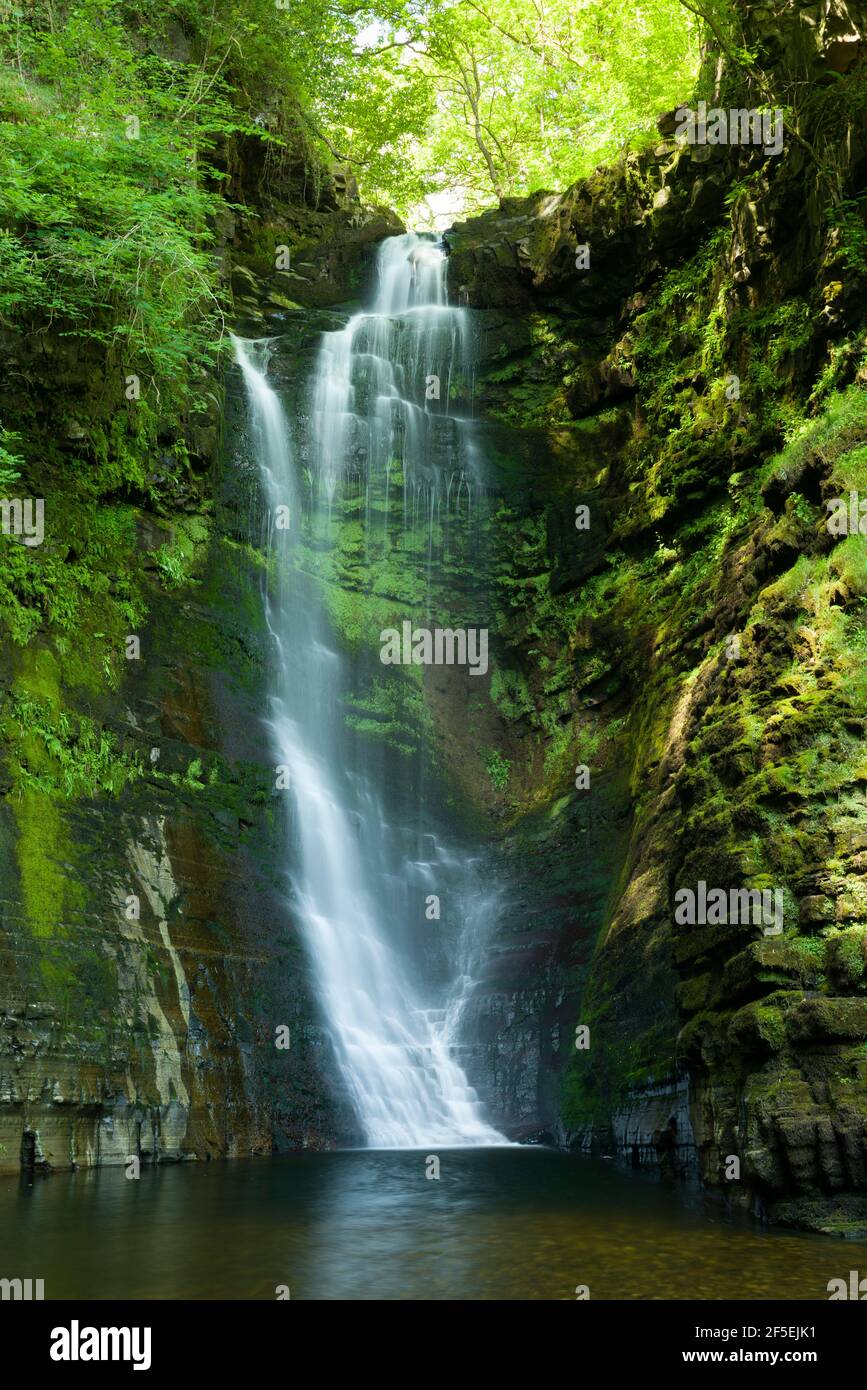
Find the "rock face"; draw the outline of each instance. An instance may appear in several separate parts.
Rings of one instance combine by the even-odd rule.
[[[245,479],[225,456],[217,469],[223,477],[202,569],[180,600],[154,591],[140,650],[120,690],[87,699],[63,686],[63,698],[112,731],[121,757],[146,770],[115,799],[41,805],[37,794],[5,809],[2,828],[6,891],[2,921],[4,969],[0,991],[0,1162],[8,1171],[34,1163],[55,1167],[271,1152],[274,1146],[329,1146],[341,1127],[340,1094],[308,990],[305,961],[278,891],[284,847],[261,713],[265,642],[261,599],[262,569],[245,538]],[[58,677],[48,648],[28,655],[45,686]],[[40,883],[24,856],[32,838],[47,865]],[[279,1028],[288,1028],[289,1049],[277,1046]]]
[[[553,758],[545,713],[554,701],[575,763],[590,766],[590,803],[628,826],[611,849],[611,898],[583,896],[581,871],[568,844],[557,861],[579,902],[539,923],[529,903],[545,903],[552,882],[547,864],[502,926],[494,954],[504,972],[479,1010],[492,1019],[487,1081],[514,1125],[530,1127],[553,1052],[569,1049],[560,1116],[566,1143],[679,1165],[697,1161],[703,1179],[733,1202],[774,1218],[835,1230],[862,1230],[867,1219],[867,1061],[863,1012],[865,932],[862,617],[865,589],[861,536],[828,533],[828,500],[856,491],[867,422],[863,357],[867,290],[862,203],[867,147],[857,112],[864,90],[862,5],[828,13],[807,5],[781,15],[743,6],[744,33],[761,55],[762,81],[708,61],[707,98],[721,107],[770,106],[793,79],[801,96],[776,157],[750,146],[677,143],[672,116],[658,145],[565,191],[512,202],[449,233],[451,282],[488,323],[477,389],[481,407],[532,439],[543,461],[533,485],[503,475],[502,550],[527,560],[524,592],[512,592],[502,634],[524,699],[503,704],[516,739],[548,738],[547,773],[530,780],[568,800],[571,775]],[[776,916],[677,921],[678,893],[699,886],[774,891]],[[575,1024],[590,1028],[586,1052],[571,1044]],[[543,1129],[556,1131],[556,1102],[544,1109]],[[606,773],[624,771],[618,795]],[[846,55],[840,81],[826,72]],[[516,941],[534,978],[528,988]]]
[[[50,515],[67,517],[66,526],[46,543],[48,584],[62,580],[76,640],[41,633],[2,650],[2,792],[0,838],[4,888],[0,920],[0,1173],[38,1165],[54,1168],[264,1153],[283,1147],[325,1147],[359,1138],[311,998],[304,955],[282,899],[283,832],[262,718],[266,651],[262,591],[269,575],[257,540],[257,486],[246,450],[238,399],[217,377],[200,384],[180,446],[176,421],[161,426],[162,447],[139,497],[80,502],[74,480],[116,449],[138,449],[130,414],[99,357],[50,334],[4,332],[3,351],[12,366],[1,394],[4,422],[14,422],[21,385],[36,404],[27,442],[46,461],[39,487]],[[256,332],[278,328],[294,310],[261,247],[278,239],[290,244],[295,299],[331,304],[364,283],[372,244],[400,224],[390,215],[364,209],[339,173],[307,170],[309,187],[298,187],[301,164],[268,179],[267,198],[251,151],[229,147],[224,161],[259,214],[254,226],[238,218],[219,230],[240,325],[254,312]]]

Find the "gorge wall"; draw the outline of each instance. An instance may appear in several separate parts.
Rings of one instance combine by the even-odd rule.
[[[483,410],[537,442],[538,465],[506,496],[502,552],[518,559],[503,583],[501,699],[517,764],[532,767],[534,736],[546,745],[549,776],[530,778],[542,803],[510,826],[511,849],[527,865],[522,910],[504,926],[491,964],[489,1066],[508,1110],[537,1119],[566,1143],[669,1167],[697,1164],[704,1182],[738,1205],[833,1231],[864,1226],[865,1113],[863,651],[864,537],[829,535],[827,501],[858,490],[864,431],[864,14],[862,7],[743,7],[747,33],[761,55],[762,79],[734,81],[718,51],[708,54],[702,96],[716,107],[786,106],[788,135],[778,158],[740,147],[674,141],[675,115],[660,119],[660,143],[560,195],[541,194],[447,233],[455,282],[486,319],[486,359],[478,387]],[[782,934],[747,925],[675,925],[675,892],[700,883],[780,889],[785,903]],[[590,791],[569,792],[577,763],[591,766]],[[590,1049],[573,1049],[574,1024],[590,1026]],[[574,529],[579,506],[589,508],[589,530]],[[560,1061],[563,1105],[550,1089]],[[551,758],[562,737],[569,768]]]
[[[0,1171],[114,1163],[268,1153],[276,1147],[323,1147],[353,1131],[310,995],[299,941],[279,904],[282,835],[273,767],[262,728],[266,645],[262,590],[268,567],[258,543],[261,506],[254,468],[231,444],[241,432],[237,381],[227,394],[223,370],[181,384],[184,409],[127,397],[125,364],[66,333],[62,323],[4,326],[0,410],[31,464],[24,478],[30,494],[45,498],[45,543],[28,551],[4,537],[2,607],[8,637],[2,648],[2,904],[0,910]],[[219,253],[242,320],[259,238],[270,246],[289,241],[295,270],[274,275],[256,319],[256,331],[272,330],[288,304],[286,284],[313,306],[345,300],[363,283],[372,246],[400,226],[392,214],[361,208],[350,182],[315,164],[289,121],[283,131],[294,154],[277,162],[263,143],[233,136],[219,152],[231,196],[251,209],[217,227]],[[275,1046],[280,1027],[289,1029],[291,1048]]]
[[[674,116],[661,118],[659,142],[563,192],[516,200],[447,232],[450,292],[475,311],[477,370],[457,391],[474,405],[486,470],[480,545],[432,575],[438,617],[471,624],[480,604],[493,604],[491,672],[485,680],[432,672],[385,708],[365,675],[350,713],[410,776],[430,776],[439,803],[483,849],[503,890],[497,925],[466,1025],[466,1065],[494,1123],[512,1135],[698,1173],[728,1201],[774,1219],[845,1233],[867,1223],[867,771],[864,764],[865,538],[829,534],[826,501],[866,487],[865,382],[867,91],[863,5],[743,5],[754,65],[735,69],[721,44],[708,52],[699,96],[720,107],[785,107],[786,135],[778,156],[743,146],[677,143]],[[13,640],[2,656],[0,1168],[195,1158],[346,1142],[354,1128],[318,1017],[299,940],[279,905],[279,802],[261,728],[265,647],[260,509],[235,373],[191,385],[189,417],[142,427],[124,396],[120,365],[84,355],[46,324],[1,334],[8,365],[0,405],[41,461],[27,487],[46,500],[47,542],[3,592]],[[366,290],[375,242],[400,228],[390,213],[362,208],[341,171],[323,170],[301,146],[275,166],[267,144],[234,137],[221,153],[241,211],[217,230],[239,333],[276,336],[273,372],[304,443],[305,386],[318,339]],[[380,627],[414,609],[423,573],[381,556],[368,589],[348,515],[335,568],[323,576],[345,644],[377,656]],[[783,891],[783,927],[675,924],[674,893],[699,883]],[[113,460],[140,456],[147,487],[118,486]],[[274,1047],[277,1026],[290,1027],[292,1049]],[[140,636],[141,657],[126,660],[128,635]],[[292,249],[288,268],[274,269],[279,245]],[[577,1026],[589,1027],[589,1049],[575,1048]]]

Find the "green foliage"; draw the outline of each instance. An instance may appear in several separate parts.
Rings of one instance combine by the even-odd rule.
[[[862,470],[864,457],[864,437],[867,430],[867,402],[863,388],[857,384],[831,396],[822,412],[793,432],[782,452],[769,460],[764,466],[762,473],[763,480],[776,475],[796,475],[808,460],[814,457],[830,467],[830,481],[838,495],[850,487],[860,487],[867,478]]]
[[[550,0],[543,9],[530,0],[374,0],[360,19],[359,74],[341,108],[322,109],[345,147],[372,129],[383,132],[391,167],[370,157],[359,169],[363,184],[405,209],[407,185],[395,187],[395,155],[421,175],[429,215],[488,205],[494,198],[565,185],[623,146],[651,136],[656,115],[692,92],[698,60],[695,17],[674,0],[591,0],[577,9],[567,0]],[[383,75],[390,76],[391,103],[383,125],[380,94]],[[394,138],[400,98],[405,98],[403,138]]]
[[[830,223],[840,230],[840,252],[843,265],[846,270],[858,274],[867,274],[867,194],[861,194],[856,197],[843,200],[836,206],[829,209],[828,215]]]
[[[505,758],[498,749],[489,749],[485,755],[485,767],[495,789],[501,792],[505,790],[509,782],[512,765],[511,761]]]
[[[197,562],[203,557],[209,533],[205,522],[201,517],[181,518],[174,529],[171,541],[159,547],[152,555],[163,579],[164,586],[171,591],[197,582],[193,578]]]
[[[187,580],[187,574],[182,558],[166,546],[162,546],[154,553],[153,557],[163,576],[167,587],[171,590],[182,587]]]
[[[122,371],[155,377],[161,396],[183,388],[186,371],[213,358],[223,332],[210,225],[220,203],[204,180],[215,141],[236,125],[219,76],[205,87],[198,64],[173,61],[131,43],[123,4],[82,0],[68,7],[64,24],[54,23],[51,8],[35,7],[24,20],[19,10],[0,24],[0,54],[4,59],[0,95],[0,324],[55,324],[55,331],[96,341]]]
[[[7,430],[0,425],[0,494],[5,495],[7,490],[20,476],[20,465],[24,462],[23,457],[10,451],[16,446],[20,437],[17,433]]]
[[[491,685],[491,697],[506,718],[510,720],[517,720],[532,714],[534,705],[525,676],[520,672],[504,667],[497,667],[492,674]]]
[[[96,796],[101,793],[115,795],[129,782],[143,776],[143,770],[137,762],[119,752],[115,736],[85,716],[74,716],[22,694],[12,693],[3,711],[1,727],[5,736],[21,748],[20,777],[22,787],[66,799]]]
[[[105,641],[105,674],[112,685],[112,671],[122,649],[122,637],[144,618],[145,608],[139,585],[138,566],[130,554],[134,543],[134,515],[131,507],[105,505],[97,508],[70,495],[65,498],[62,508],[46,507],[45,540],[41,547],[27,547],[9,538],[0,538],[0,618],[13,642],[23,647],[46,625],[52,629],[59,650],[70,653],[70,674],[74,676],[82,654],[80,640],[89,643],[96,636]],[[129,557],[121,567],[118,563],[120,555]]]

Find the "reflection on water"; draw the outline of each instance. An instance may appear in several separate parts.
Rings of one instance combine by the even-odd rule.
[[[793,1234],[769,1233],[730,1219],[707,1198],[594,1163],[541,1149],[441,1150],[441,1179],[427,1180],[424,1152],[358,1151],[143,1170],[139,1181],[127,1180],[122,1169],[0,1182],[0,1277],[44,1278],[46,1298],[274,1299],[277,1286],[288,1285],[293,1299],[395,1300],[574,1299],[576,1285],[587,1284],[594,1299],[827,1299],[827,1280],[867,1266],[867,1245]]]

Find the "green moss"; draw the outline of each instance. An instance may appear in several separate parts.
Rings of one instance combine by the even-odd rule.
[[[867,989],[867,926],[857,925],[832,934],[823,944],[827,961],[827,970],[831,986],[835,992],[855,993]]]
[[[729,1025],[729,1038],[737,1047],[756,1052],[778,1052],[784,1048],[786,1041],[786,1011],[802,996],[779,991],[765,1000],[748,1004],[733,1015]]]
[[[76,884],[69,882],[61,864],[72,857],[70,840],[62,812],[49,795],[34,789],[22,790],[12,804],[17,827],[17,850],[23,905],[31,929],[36,937],[63,936],[66,931],[64,910],[68,888],[76,892]]]
[[[561,1111],[566,1128],[574,1131],[586,1126],[601,1126],[609,1122],[613,1112],[627,1104],[631,1093],[638,1093],[649,1086],[671,1082],[675,1072],[674,1040],[667,1025],[653,1026],[636,1038],[606,1036],[605,1010],[595,1015],[590,1025],[591,1048],[575,1052],[563,1074]]]
[[[850,596],[867,596],[867,546],[862,535],[850,535],[841,541],[828,561],[828,571],[839,579]]]
[[[412,757],[429,745],[432,728],[430,716],[424,701],[423,692],[417,681],[404,676],[402,667],[398,678],[388,681],[374,678],[365,689],[365,694],[354,694],[347,699],[348,713],[344,716],[347,726],[368,737],[386,742],[403,756]]]
[[[329,619],[347,648],[354,650],[379,650],[379,633],[389,627],[399,626],[402,619],[401,611],[395,607],[394,601],[384,599],[357,589],[344,588],[335,583],[324,583],[321,592]]]
[[[557,317],[529,314],[526,321],[531,345],[507,359],[502,366],[495,367],[482,374],[480,386],[486,390],[489,416],[519,429],[549,428],[553,425],[571,423],[568,401],[568,389],[572,382],[570,374],[563,375],[560,365],[567,356],[577,353],[577,344],[569,339],[562,322]],[[507,386],[507,390],[496,391],[497,386]]]
[[[15,687],[23,698],[28,698],[49,708],[53,711],[59,710],[62,700],[60,681],[60,668],[57,658],[51,649],[41,644],[34,644],[23,651],[16,664]]]
[[[676,988],[676,996],[679,1007],[686,1013],[693,1014],[698,1012],[705,1008],[708,1002],[712,977],[709,971],[705,973],[682,981]]]

